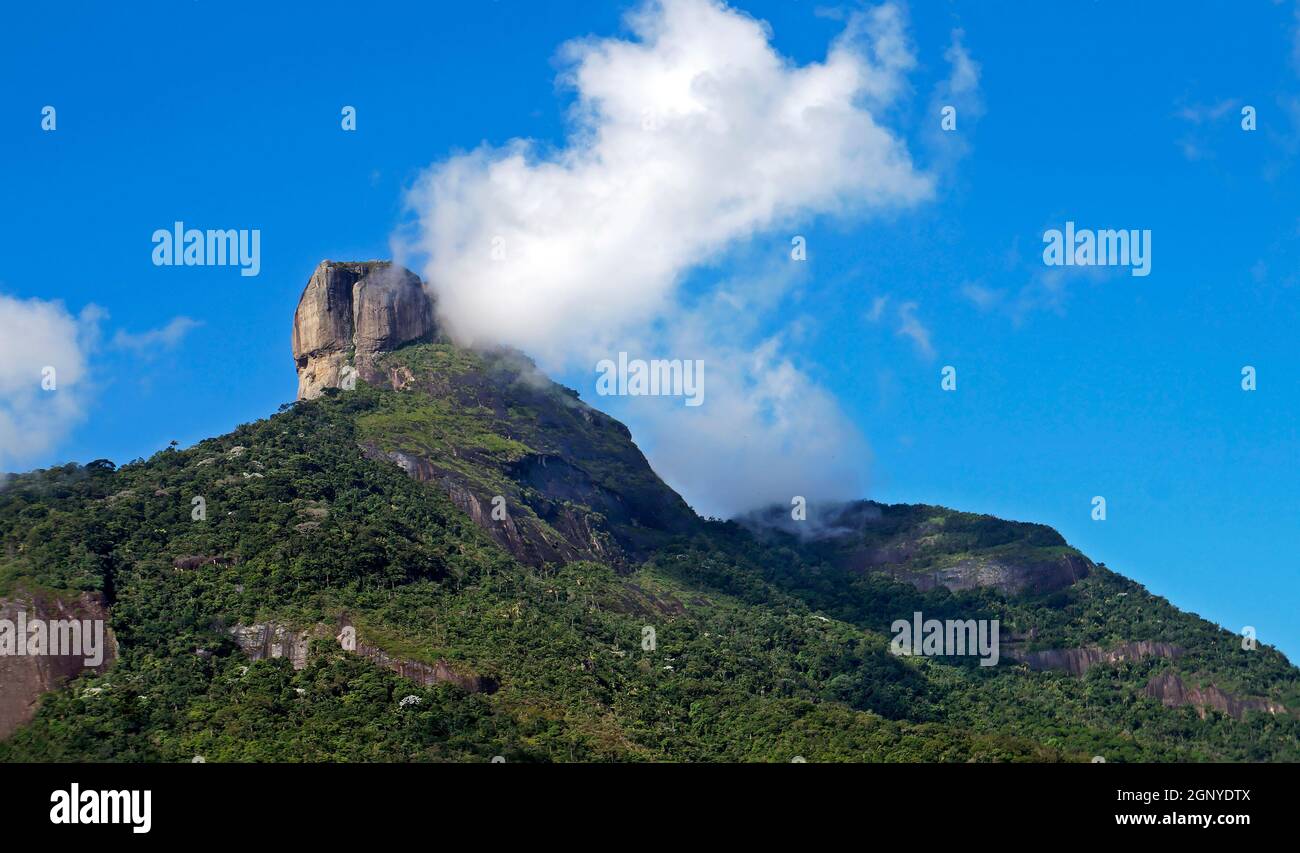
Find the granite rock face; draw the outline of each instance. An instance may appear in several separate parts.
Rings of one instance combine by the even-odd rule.
[[[1148,657],[1157,657],[1175,660],[1184,654],[1185,649],[1169,643],[1150,641],[1135,641],[1109,649],[1093,646],[1065,649],[1054,649],[1029,652],[1020,652],[1014,649],[1005,650],[1007,656],[1025,663],[1035,671],[1054,670],[1063,671],[1080,678],[1092,667],[1099,664],[1109,664],[1128,661],[1138,661]]]
[[[867,560],[866,565],[925,591],[942,587],[954,592],[982,588],[996,589],[1008,595],[1032,595],[1050,592],[1068,587],[1087,576],[1090,570],[1089,561],[1082,556],[1072,555],[1054,556],[1048,559],[1004,559],[982,556],[961,560],[950,566],[920,570]]]
[[[370,381],[378,378],[374,363],[378,356],[409,343],[432,340],[437,335],[433,301],[418,277],[407,269],[382,261],[352,262],[322,261],[313,273],[299,301],[293,324],[292,347],[299,380],[298,400],[318,397],[325,388],[344,386],[351,367],[358,377]]]
[[[283,658],[288,658],[295,670],[301,670],[306,666],[312,631],[297,630],[281,624],[270,622],[254,624],[250,626],[237,625],[230,628],[229,633],[234,641],[252,661]]]
[[[498,686],[496,679],[474,673],[443,660],[428,663],[409,660],[391,655],[380,648],[369,644],[357,636],[355,627],[345,621],[341,633],[323,624],[301,629],[273,621],[231,627],[227,632],[251,661],[287,658],[295,671],[306,668],[312,640],[334,638],[345,651],[353,652],[378,665],[424,686],[445,682],[453,684],[468,692],[494,693]]]
[[[1247,712],[1262,712],[1274,715],[1287,713],[1287,709],[1280,702],[1264,697],[1240,696],[1229,693],[1212,684],[1204,687],[1188,686],[1176,673],[1163,672],[1154,676],[1145,687],[1144,696],[1158,700],[1167,707],[1192,706],[1203,720],[1211,709],[1240,720],[1244,719]]]
[[[88,666],[83,653],[57,654],[0,655],[0,739],[5,738],[33,716],[44,694],[85,673],[103,674],[108,669],[118,655],[117,641],[108,625],[109,614],[102,594],[86,592],[74,599],[63,599],[44,593],[20,593],[10,598],[0,598],[0,618],[15,626],[23,613],[27,622],[40,620],[48,623],[63,620],[103,623],[102,661],[96,666]]]
[[[552,382],[522,353],[503,347],[472,349],[437,343],[404,349],[381,359],[389,386],[403,397],[402,410],[421,412],[424,416],[375,420],[359,438],[361,448],[369,457],[394,463],[413,478],[443,491],[465,514],[522,563],[537,567],[583,560],[599,561],[619,571],[630,570],[673,537],[691,533],[700,522],[685,501],[657,476],[623,424],[581,401],[577,392]]]
[[[1012,596],[1049,594],[1069,587],[1091,574],[1093,563],[1066,543],[1058,532],[1044,525],[1010,521],[981,514],[959,512],[943,507],[915,504],[886,505],[867,500],[842,503],[808,504],[806,519],[793,520],[790,506],[774,506],[739,517],[737,521],[763,539],[791,537],[831,565],[856,573],[882,573],[926,591],[942,587],[954,592],[990,587]]]

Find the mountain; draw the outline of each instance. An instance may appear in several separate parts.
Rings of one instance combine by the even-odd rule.
[[[728,522],[701,519],[655,474],[625,427],[540,374],[527,356],[512,350],[459,348],[438,328],[436,306],[414,274],[386,262],[324,263],[311,276],[295,315],[292,336],[300,398],[272,416],[183,450],[171,447],[118,468],[104,459],[12,476],[0,496],[0,617],[99,616],[108,622],[105,660],[90,668],[77,656],[0,659],[0,760],[229,761],[258,760],[758,761],[1251,760],[1300,760],[1300,672],[1281,655],[1184,612],[1072,548],[1051,528],[925,505],[813,504],[802,522],[778,506]],[[995,666],[971,656],[898,656],[890,651],[894,624],[918,613],[939,620],[998,620],[1002,644]]]
[[[683,500],[656,476],[622,424],[579,400],[576,392],[551,383],[524,354],[506,349],[472,351],[454,346],[435,328],[433,302],[413,273],[382,262],[340,263],[325,261],[314,271],[295,311],[293,350],[300,377],[299,400],[342,386],[348,366],[364,381],[402,393],[383,396],[375,410],[358,419],[359,446],[368,456],[393,462],[418,480],[433,484],[518,560],[532,566],[590,558],[620,568],[651,553],[670,534],[689,532],[698,521]],[[496,499],[500,524],[490,517]]]

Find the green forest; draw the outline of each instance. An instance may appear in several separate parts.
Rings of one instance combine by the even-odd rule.
[[[734,762],[845,761],[1300,761],[1300,726],[1294,713],[1247,712],[1242,719],[1192,706],[1167,707],[1142,690],[1157,673],[1175,671],[1183,681],[1300,708],[1300,672],[1269,646],[1243,650],[1239,637],[1175,607],[1102,565],[1066,588],[1043,594],[918,588],[903,577],[846,567],[825,544],[706,518],[639,537],[628,531],[624,558],[612,564],[588,558],[529,565],[515,557],[439,488],[362,449],[363,443],[447,456],[487,488],[513,488],[546,537],[559,528],[555,505],[588,512],[593,531],[635,527],[565,496],[552,496],[511,467],[546,440],[547,413],[507,397],[473,408],[432,403],[429,389],[395,391],[360,383],[354,392],[333,391],[184,450],[173,446],[118,468],[104,459],[13,476],[0,494],[0,597],[101,595],[120,654],[107,672],[83,675],[44,696],[34,717],[0,744],[3,761],[492,761]],[[1032,669],[1006,654],[991,668],[969,659],[891,655],[889,623],[916,610],[928,616],[1000,619],[1002,635],[1026,651],[1154,641],[1178,645],[1184,654],[1094,665],[1082,676]],[[885,509],[893,532],[924,522],[945,532],[910,560],[930,565],[989,548],[1005,554],[1065,548],[1052,530],[933,507],[902,507]],[[229,630],[260,623],[314,632],[305,667],[296,670],[287,657],[251,661]],[[421,685],[333,640],[344,623],[354,625],[360,641],[394,658],[477,676],[486,689],[470,690],[449,680]],[[395,353],[425,371],[444,370],[434,346]],[[186,555],[220,556],[195,568],[176,565]],[[617,489],[619,471],[598,472],[602,488]],[[565,441],[555,440],[546,452],[563,458]],[[194,497],[203,497],[204,518],[195,519]]]

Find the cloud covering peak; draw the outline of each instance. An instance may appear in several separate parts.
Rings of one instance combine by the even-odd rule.
[[[693,413],[692,434],[703,439],[747,434],[753,467],[786,474],[807,471],[816,481],[832,462],[827,446],[842,438],[841,449],[858,441],[828,393],[815,387],[781,352],[770,328],[747,340],[719,309],[773,300],[737,292],[738,300],[696,299],[689,307],[680,291],[685,276],[751,242],[819,215],[850,216],[913,205],[934,195],[934,178],[915,167],[903,140],[883,124],[880,114],[907,89],[906,73],[916,64],[900,8],[889,4],[850,15],[822,61],[798,65],[775,51],[767,24],[714,0],[656,0],[628,15],[629,38],[584,38],[564,45],[562,82],[574,91],[573,126],[564,147],[550,150],[522,139],[451,157],[428,168],[407,194],[416,236],[399,241],[396,254],[421,268],[438,297],[442,322],[462,344],[505,343],[526,350],[551,370],[588,365],[637,344],[677,357],[710,360],[709,413]],[[795,483],[736,484],[749,500],[786,497]],[[834,434],[804,445],[788,430],[818,416]],[[724,494],[708,502],[724,512],[740,508]],[[783,457],[780,465],[762,465],[761,447]],[[763,422],[729,422],[762,411]],[[778,238],[788,251],[791,231]],[[677,484],[691,498],[690,482]]]

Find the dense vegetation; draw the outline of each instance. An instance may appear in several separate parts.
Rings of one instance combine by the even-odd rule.
[[[103,593],[122,655],[105,675],[82,677],[47,696],[34,720],[0,745],[0,760],[222,761],[411,760],[506,760],[865,761],[1138,760],[1300,760],[1296,715],[1249,714],[1245,720],[1164,706],[1141,693],[1153,673],[1175,665],[1184,678],[1300,707],[1300,673],[1273,649],[1241,650],[1238,638],[1172,606],[1105,568],[1052,596],[1008,597],[992,590],[924,592],[881,575],[848,571],[792,536],[758,537],[735,523],[703,522],[669,540],[630,572],[587,561],[537,568],[520,565],[435,488],[359,451],[358,442],[399,442],[436,417],[439,431],[502,465],[550,441],[548,452],[564,453],[564,442],[530,423],[527,409],[467,411],[438,403],[435,390],[400,393],[365,387],[328,395],[185,450],[171,448],[119,468],[103,461],[14,476],[0,493],[0,597],[32,590]],[[995,618],[1029,649],[1157,639],[1187,648],[1185,657],[1095,666],[1083,678],[1033,671],[1004,657],[997,668],[957,659],[896,657],[888,651],[890,622],[917,609],[933,617]],[[489,676],[500,689],[476,694],[446,683],[423,687],[323,639],[299,672],[285,658],[250,662],[228,634],[232,624],[336,625],[346,615],[364,639],[392,656]],[[960,547],[1061,547],[1051,530],[1026,544],[1014,529],[977,526],[983,537]],[[454,363],[455,352],[429,347],[412,355],[414,369],[474,372],[475,362]],[[221,555],[194,569],[175,565],[185,555]],[[193,520],[195,497],[205,501],[206,519]],[[495,484],[502,475],[493,468],[475,473]]]

